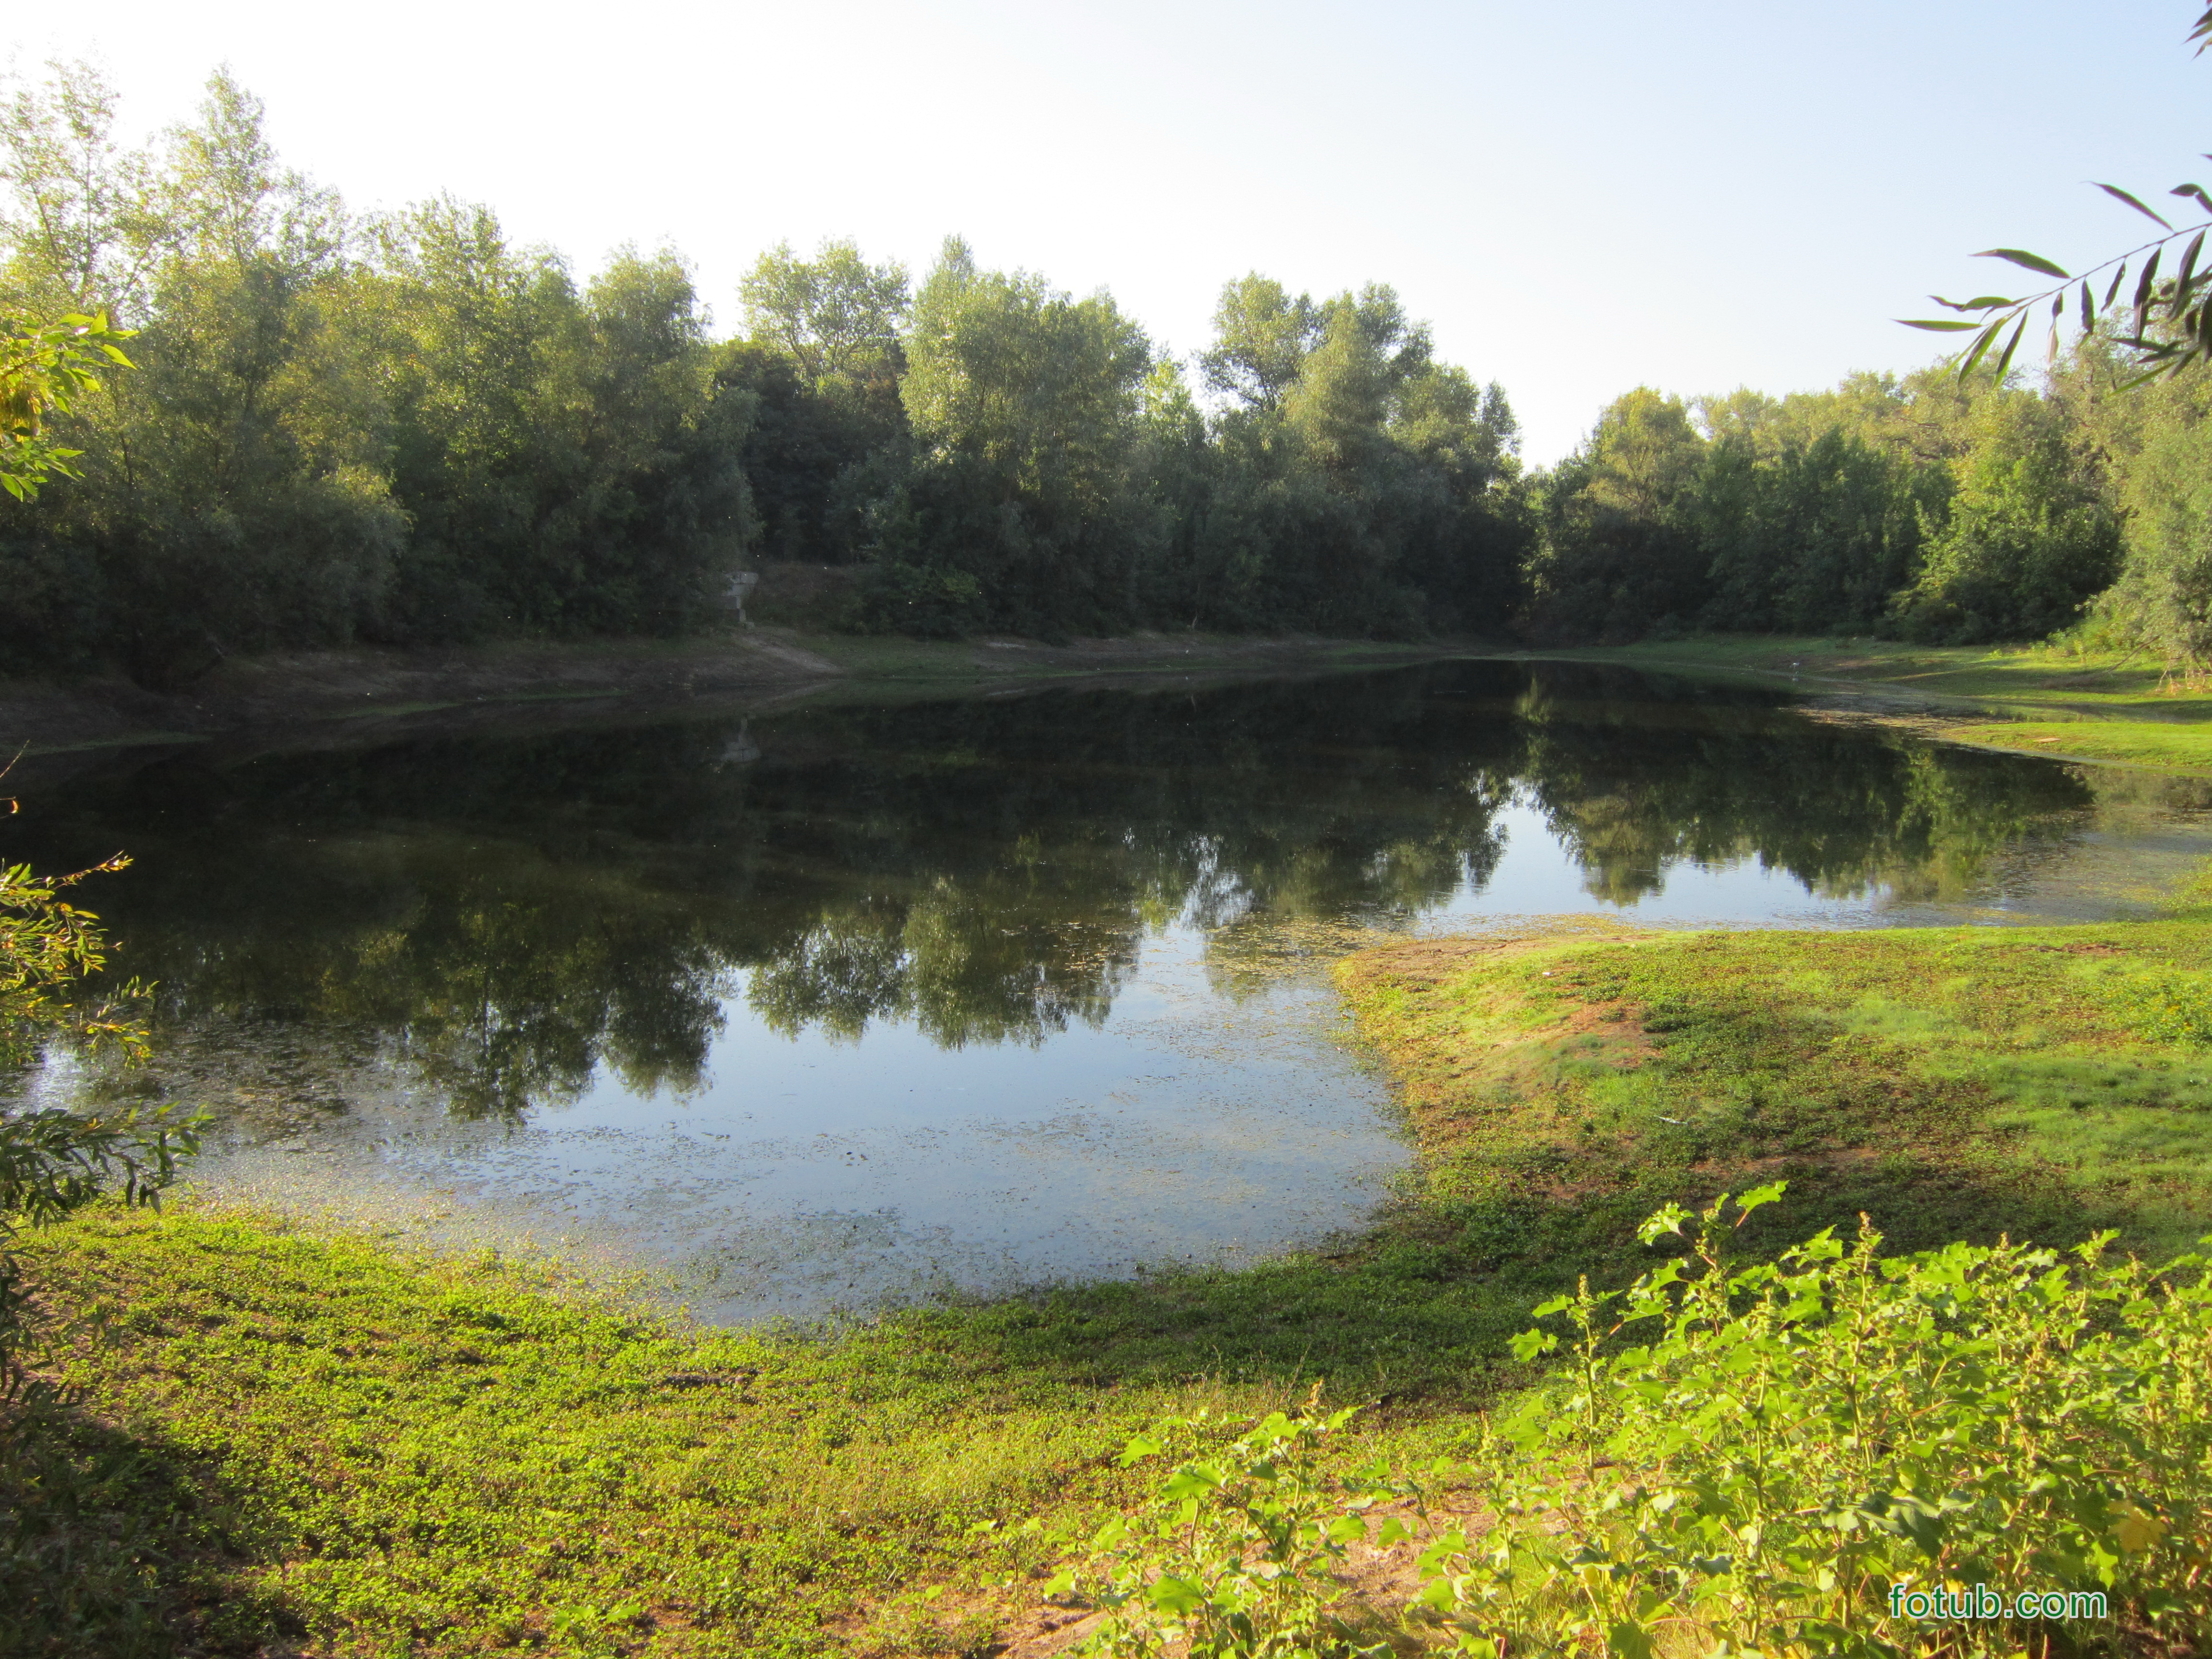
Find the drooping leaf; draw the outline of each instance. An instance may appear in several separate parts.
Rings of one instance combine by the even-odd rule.
[[[2114,274],[2103,301],[2104,308],[2110,309],[2127,273],[2129,264],[2124,259]]]
[[[1952,319],[1894,319],[1905,325],[1929,331],[1971,331],[1984,326],[1979,321]]]
[[[2002,315],[1988,325],[1962,359],[1959,374],[1962,380],[1972,373],[1990,348],[1996,335],[2008,318]]]
[[[1974,257],[1998,258],[2034,271],[2063,279],[2069,277],[2067,271],[2050,260],[2028,251],[2008,248],[1998,248],[1979,252]]]
[[[2202,186],[2194,183],[2188,183],[2173,187],[2169,193],[2174,196],[2195,200],[2209,214],[2212,214],[2212,196],[2209,196]]]
[[[2085,334],[2094,327],[2095,311],[2089,283],[2086,280],[2081,284],[2079,293],[2081,325]]]
[[[2097,187],[2136,210],[2169,230],[2172,228],[2170,222],[2130,192],[2112,185],[2098,182]]]
[[[2148,307],[2163,249],[2153,252],[2139,277],[2134,298],[2135,331],[2140,337],[2148,323]]]
[[[2197,259],[2204,244],[2206,233],[2200,231],[2190,242],[2184,254],[2173,295],[2172,314],[2178,316],[2188,306],[2191,279]]]
[[[1996,365],[1994,377],[2000,385],[2004,380],[2015,351],[2024,333],[2026,317],[2024,312],[2006,344]]]
[[[1955,311],[1986,311],[1990,309],[2007,307],[2020,302],[2016,300],[2002,296],[1985,295],[1964,302],[1955,302],[1936,295],[1930,295],[1930,298],[1937,304]]]

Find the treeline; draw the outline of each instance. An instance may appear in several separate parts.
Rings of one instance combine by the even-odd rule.
[[[1834,391],[1776,398],[1747,391],[1691,403],[1640,387],[1611,404],[1583,447],[1539,482],[1542,539],[1531,574],[1528,625],[1541,637],[1623,638],[1674,629],[1873,635],[1953,644],[2039,638],[2075,623],[2123,571],[2144,565],[2141,538],[2128,535],[2130,469],[2121,425],[2173,404],[2172,392],[2112,396],[2109,363],[2073,362],[2041,393],[1932,370],[1908,378],[1857,374]]]
[[[2179,660],[2212,653],[2212,489],[2201,375],[2118,397],[2094,343],[2035,391],[1945,375],[1856,376],[1832,392],[1683,400],[1640,388],[1614,403],[1578,452],[1547,471],[1523,471],[1504,394],[1435,357],[1429,334],[1382,285],[1317,301],[1255,274],[1223,289],[1212,345],[1187,365],[1164,354],[1103,293],[1078,299],[1030,273],[988,270],[955,238],[919,283],[845,244],[766,254],[740,289],[744,332],[719,342],[680,259],[623,250],[587,283],[550,251],[514,245],[489,210],[443,200],[362,218],[274,156],[256,100],[219,74],[197,118],[143,153],[114,143],[114,98],[88,70],[70,69],[6,106],[0,314],[102,310],[136,330],[134,359],[71,417],[81,477],[0,510],[0,672],[118,665],[149,683],[181,681],[235,653],[367,641],[417,645],[518,634],[678,633],[728,618],[732,575],[775,560],[851,567],[847,626],[945,636],[994,628],[1051,636],[1150,628],[1612,640],[1688,628],[1889,635],[1947,643],[2040,637],[2085,618]]]
[[[1255,276],[1233,286],[1202,374],[1224,406],[1208,417],[1182,374],[1104,295],[1075,299],[1032,275],[984,270],[957,240],[919,284],[839,245],[810,261],[779,249],[744,286],[747,337],[717,343],[682,262],[624,251],[586,283],[550,252],[514,246],[488,210],[444,200],[366,219],[276,160],[257,100],[219,74],[196,120],[143,154],[115,144],[115,99],[88,70],[65,70],[6,107],[7,215],[0,310],[29,317],[102,309],[135,330],[136,372],[115,373],[76,417],[82,477],[0,512],[0,667],[121,664],[144,679],[176,680],[239,651],[369,640],[414,644],[514,633],[677,632],[727,612],[729,578],[757,558],[866,565],[855,624],[943,633],[993,625],[1048,634],[1156,625],[1398,632],[1490,626],[1513,611],[1529,534],[1504,398],[1445,364],[1384,287],[1317,302]]]

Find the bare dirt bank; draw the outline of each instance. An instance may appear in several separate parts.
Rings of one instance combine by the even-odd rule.
[[[1028,683],[1291,672],[1461,653],[1447,648],[1325,640],[1147,636],[1050,644],[1006,637],[941,642],[811,634],[763,627],[679,641],[520,641],[421,651],[366,647],[231,660],[177,691],[152,690],[115,675],[60,681],[0,681],[0,757],[22,751],[40,772],[78,769],[96,751],[204,743],[248,752],[373,743],[428,730],[456,731],[645,717],[673,710],[741,711],[845,688],[876,695]]]

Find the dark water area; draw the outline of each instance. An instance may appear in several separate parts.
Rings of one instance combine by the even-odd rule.
[[[1322,968],[1332,955],[1378,933],[1452,930],[1577,911],[1662,925],[1859,926],[2106,916],[2141,911],[2212,849],[2197,785],[1939,745],[1812,718],[1775,692],[1564,665],[1466,661],[1299,680],[1012,695],[667,720],[659,725],[397,741],[234,762],[186,752],[26,788],[5,855],[57,869],[127,849],[136,862],[93,890],[123,949],[115,968],[159,982],[156,1061],[130,1076],[53,1059],[24,1086],[42,1097],[159,1097],[208,1104],[220,1118],[196,1186],[439,1242],[525,1243],[654,1273],[709,1317],[739,1318],[1262,1255],[1358,1224],[1407,1159],[1382,1084],[1346,1044]]]

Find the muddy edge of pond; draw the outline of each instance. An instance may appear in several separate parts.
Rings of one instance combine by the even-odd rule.
[[[1053,643],[989,636],[958,642],[814,635],[766,627],[682,640],[521,641],[423,650],[364,647],[230,660],[175,690],[149,690],[114,673],[65,680],[0,680],[0,750],[48,753],[234,739],[258,750],[385,739],[404,721],[410,736],[428,726],[477,726],[486,709],[513,714],[533,705],[537,725],[550,715],[567,724],[592,704],[619,704],[625,714],[714,701],[776,702],[839,684],[924,683],[940,690],[1017,681],[1152,679],[1164,673],[1272,674],[1370,663],[1382,665],[1477,653],[1482,647],[1449,641],[1411,645],[1332,639],[1144,635]]]

